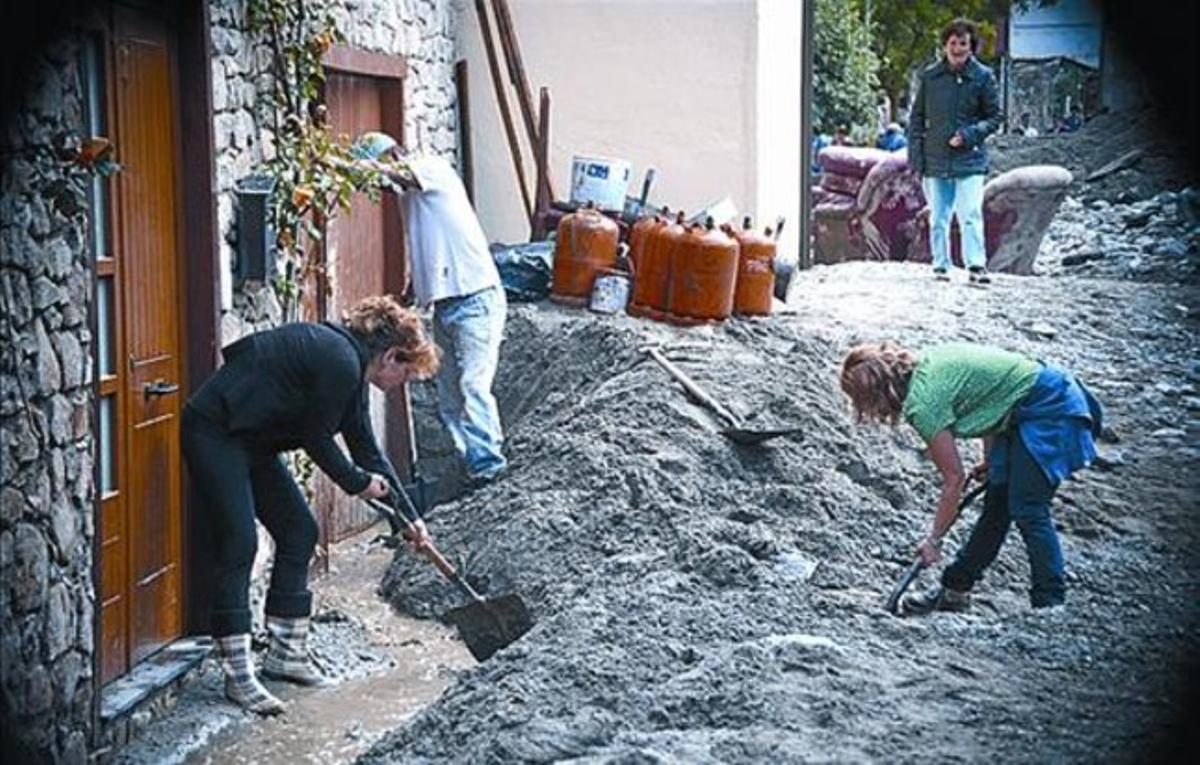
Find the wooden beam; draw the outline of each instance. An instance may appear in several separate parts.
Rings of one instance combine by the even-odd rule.
[[[518,39],[507,0],[492,0],[492,5],[495,12],[498,30],[505,55],[509,78],[516,92],[531,148],[535,154],[539,151],[539,144],[546,142],[546,137],[534,125],[532,93],[522,58]],[[551,186],[551,198],[553,193]]]
[[[519,144],[500,71],[485,0],[476,0],[476,7],[492,79],[518,181],[527,217],[532,217],[533,207],[529,194]]]
[[[323,55],[322,62],[326,68],[334,70],[358,75],[391,79],[402,79],[406,76],[407,68],[405,58],[363,50],[343,45],[334,45]]]
[[[471,139],[468,64],[465,59],[455,62],[455,79],[458,116],[458,128],[461,151],[460,162],[461,162],[460,173],[469,200],[474,204],[474,192],[473,149]]]
[[[190,396],[217,369],[220,344],[221,291],[219,234],[216,213],[214,145],[209,40],[211,21],[208,2],[180,3],[178,38],[180,135],[182,146],[182,166],[184,225],[184,267],[187,281],[186,366],[184,396]],[[188,634],[208,633],[211,591],[208,576],[214,566],[208,516],[192,481],[185,471],[183,497],[182,586],[184,630]],[[93,678],[100,678],[99,652],[95,653]],[[99,513],[101,499],[97,491],[95,509]],[[102,636],[98,626],[94,633],[97,644]],[[99,703],[94,706],[98,721]],[[101,694],[92,693],[97,702]]]
[[[537,166],[537,177],[535,210],[531,227],[531,240],[542,241],[547,237],[546,219],[550,209],[552,197],[549,175],[549,131],[550,97],[548,88],[542,87],[540,91],[539,114],[539,134],[542,140],[535,146],[535,158]]]

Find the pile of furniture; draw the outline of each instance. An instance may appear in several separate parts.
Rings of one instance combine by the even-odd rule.
[[[887,152],[871,148],[832,146],[820,151],[821,177],[813,190],[814,262],[828,264],[854,260],[882,260],[930,262],[929,211],[918,176],[909,170],[905,151]],[[1031,274],[1034,260],[1048,225],[1064,199],[1073,179],[1071,173],[1058,165],[1036,165],[1012,169],[987,182],[983,193],[985,244],[989,270],[1020,274]],[[951,251],[955,263],[961,265],[957,220],[951,223]]]

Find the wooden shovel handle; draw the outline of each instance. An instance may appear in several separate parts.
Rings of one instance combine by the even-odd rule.
[[[423,547],[420,552],[447,578],[453,580],[457,579],[457,572],[455,568],[440,552],[431,542]]]
[[[705,406],[717,414],[731,427],[737,428],[741,425],[734,416],[696,383],[685,373],[665,357],[657,348],[649,347],[645,351],[661,366],[670,374],[694,397]]]
[[[430,541],[420,551],[439,571],[445,577],[451,581],[465,594],[475,602],[483,602],[482,598],[458,572],[455,568]],[[414,522],[404,513],[397,510],[388,504],[378,499],[368,498],[366,502],[387,519],[393,530],[393,534],[400,534],[406,531],[410,534],[415,532]],[[415,517],[415,510],[403,491],[400,496],[409,510]]]

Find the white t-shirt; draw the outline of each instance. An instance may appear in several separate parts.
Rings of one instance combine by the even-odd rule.
[[[415,299],[425,307],[444,298],[465,296],[500,283],[499,275],[489,251],[486,238],[457,173],[449,162],[440,157],[431,155],[412,158],[408,163],[422,189],[407,189],[401,196],[401,207],[407,235]]]

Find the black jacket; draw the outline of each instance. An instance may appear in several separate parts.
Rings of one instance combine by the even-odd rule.
[[[924,70],[921,75],[911,110],[907,132],[909,166],[923,176],[956,178],[987,173],[988,165],[985,139],[999,128],[1003,120],[996,81],[991,70],[971,56],[960,72],[953,72],[944,59]],[[951,147],[948,142],[956,132],[961,133],[965,143],[960,147]]]
[[[294,323],[249,335],[224,348],[225,363],[190,400],[189,404],[198,414],[259,451],[273,453],[302,448],[325,473],[347,493],[356,494],[368,487],[368,471],[386,476],[395,492],[400,484],[390,461],[383,456],[370,425],[368,386],[364,376],[368,360],[366,350],[350,331],[333,324]],[[349,460],[333,438],[341,433],[354,461]]]

